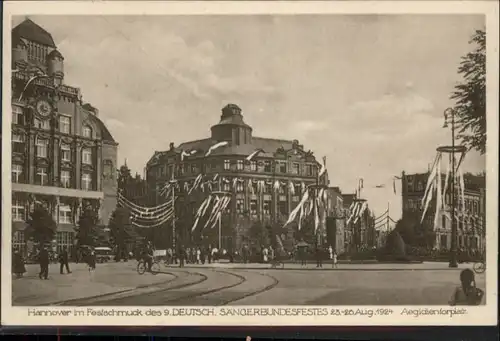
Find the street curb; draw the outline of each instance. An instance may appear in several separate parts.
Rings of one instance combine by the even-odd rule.
[[[101,294],[97,295],[78,298],[67,300],[52,302],[53,303],[38,304],[35,306],[61,306],[59,305],[90,299],[90,300],[94,299],[98,299],[103,297],[131,292],[140,289],[142,289],[158,285],[158,283],[154,284],[146,285],[140,285],[136,287],[128,289]],[[158,274],[167,274],[175,276],[174,278],[162,283],[162,284],[174,280],[178,277],[174,273],[163,271],[165,272],[158,272]]]
[[[309,271],[371,271],[435,271],[454,270],[456,271],[464,269],[460,268],[406,268],[408,269],[402,268],[325,268],[327,267],[319,268],[287,268],[285,264],[285,268],[259,267],[217,267],[211,266],[203,267],[183,267],[189,269],[213,269],[236,270],[266,270],[281,271],[286,270]]]

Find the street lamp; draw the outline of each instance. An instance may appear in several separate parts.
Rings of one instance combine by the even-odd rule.
[[[457,256],[457,227],[455,217],[456,204],[455,199],[455,171],[456,173],[455,164],[455,131],[455,111],[451,108],[447,108],[444,112],[444,123],[443,128],[448,128],[448,121],[450,121],[451,127],[452,139],[451,154],[452,152],[451,171],[451,245],[449,265],[450,268],[454,268],[458,267]]]

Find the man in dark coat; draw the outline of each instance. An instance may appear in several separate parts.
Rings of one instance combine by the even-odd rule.
[[[183,245],[182,244],[179,248],[178,254],[179,258],[179,267],[184,267],[185,260],[186,256],[186,251]]]
[[[49,258],[49,254],[46,248],[42,247],[39,254],[39,259],[40,269],[39,278],[42,279],[48,279],[49,263],[50,262]]]
[[[315,254],[316,258],[316,265],[319,269],[320,268],[322,267],[323,255],[323,251],[322,247],[318,244],[316,244]]]
[[[67,251],[67,250],[63,249],[59,256],[60,268],[60,274],[63,274],[64,272],[64,267],[66,267],[66,270],[68,274],[72,272],[70,271],[69,266],[69,255]]]

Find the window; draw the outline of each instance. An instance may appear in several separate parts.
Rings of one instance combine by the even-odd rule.
[[[47,157],[47,149],[48,141],[43,139],[37,139],[36,144],[36,153],[37,157],[43,158]]]
[[[65,188],[70,188],[71,186],[71,176],[70,171],[66,170],[62,170],[64,171],[61,171],[60,182],[61,180],[61,186]]]
[[[250,213],[253,215],[257,215],[257,200],[251,200],[250,203]]]
[[[288,206],[286,201],[280,201],[278,205],[278,208],[281,215],[287,215],[288,213]]]
[[[269,172],[273,171],[271,169],[271,162],[269,161],[265,161],[264,164],[264,170],[265,172]]]
[[[25,139],[23,134],[12,133],[12,151],[16,153],[24,153],[25,151]]]
[[[312,176],[313,174],[313,166],[309,164],[308,164],[306,165],[305,166],[306,176]]]
[[[446,229],[446,218],[443,214],[442,219],[442,229]]]
[[[267,181],[264,185],[264,193],[272,193],[272,185],[271,183],[267,183]]]
[[[61,147],[61,160],[64,161],[71,161],[71,149],[70,145],[66,144],[62,144]]]
[[[82,150],[82,163],[90,165],[91,163],[92,165],[92,153],[90,149],[86,148],[85,148],[83,149]]]
[[[292,166],[292,170],[293,174],[299,174],[300,172],[300,164],[298,163],[293,163]]]
[[[70,117],[64,116],[60,116],[59,127],[60,132],[67,134],[70,134],[71,130],[71,121]]]
[[[41,185],[43,186],[48,184],[48,176],[47,169],[45,168],[39,167],[38,169],[37,167],[36,178],[36,184]]]
[[[12,245],[14,249],[18,250],[21,254],[21,255],[26,256],[26,247],[24,231],[15,231],[13,234],[12,241]]]
[[[286,162],[279,161],[278,163],[277,161],[278,171],[281,173],[286,173]]]
[[[92,138],[92,129],[88,126],[84,126],[83,129],[83,136],[87,138]]]
[[[264,200],[263,205],[263,211],[264,215],[270,215],[271,213],[270,208],[271,210],[271,201],[269,200]]]
[[[224,182],[223,186],[223,190],[228,192],[231,191],[231,184],[227,182]]]
[[[244,199],[237,199],[236,202],[236,210],[238,214],[243,214],[244,212]]]
[[[25,207],[23,202],[19,200],[15,199],[12,202],[12,220],[15,221],[24,221],[25,219]]]
[[[49,120],[41,120],[37,118],[35,118],[34,121],[34,125],[35,127],[40,129],[49,130],[50,128],[50,124]]]
[[[237,181],[236,186],[236,191],[241,193],[242,192],[244,191],[244,183],[241,181]]]
[[[60,205],[59,208],[59,223],[66,224],[70,224],[72,223],[71,219],[72,215],[71,207],[68,205]]]
[[[250,170],[253,171],[257,171],[257,162],[255,161],[251,161],[250,164]]]
[[[12,106],[12,123],[15,124],[20,124],[20,125],[24,124],[24,117],[22,108],[17,106]]]
[[[12,182],[14,183],[18,183],[23,182],[23,166],[18,164],[12,164]]]
[[[68,251],[69,254],[73,253],[72,252],[73,247],[74,243],[74,233],[72,232],[57,232],[56,238],[57,244],[57,253],[61,253],[64,250]]]
[[[191,164],[191,173],[196,174],[197,172],[197,165],[195,164]]]
[[[237,170],[241,171],[242,170],[244,169],[244,165],[243,160],[237,160]]]
[[[230,168],[230,160],[224,160],[224,170],[229,170]]]
[[[92,186],[91,175],[88,173],[84,173],[82,174],[81,183],[82,181],[81,187],[83,190],[87,190],[88,191],[92,189],[91,186]]]

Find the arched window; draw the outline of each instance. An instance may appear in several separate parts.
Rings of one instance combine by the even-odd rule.
[[[83,127],[83,136],[87,138],[92,138],[92,129],[91,127],[86,125],[86,126]]]

